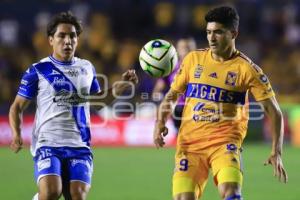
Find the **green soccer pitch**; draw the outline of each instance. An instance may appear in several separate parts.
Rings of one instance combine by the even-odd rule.
[[[171,180],[173,168],[174,148],[168,148],[158,150],[154,148],[96,148],[94,151],[94,173],[91,191],[88,197],[89,200],[171,200]],[[258,144],[254,143],[245,145],[243,154],[244,166],[244,179],[243,196],[245,200],[300,200],[300,194],[299,186],[300,176],[300,162],[299,155],[300,149],[285,146],[283,155],[285,166],[289,176],[289,181],[287,184],[279,183],[273,176],[273,169],[269,166],[263,166],[264,160],[269,156],[270,144]],[[28,148],[23,150],[17,154],[12,153],[8,148],[0,148],[0,180],[1,195],[0,199],[11,200],[30,200],[37,190],[36,186],[33,179],[33,162]],[[216,188],[210,179],[203,196],[202,200],[220,200]]]

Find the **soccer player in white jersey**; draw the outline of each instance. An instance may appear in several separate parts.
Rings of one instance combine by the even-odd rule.
[[[88,96],[93,95],[101,95],[103,93],[96,78],[94,67],[89,61],[75,57],[74,55],[78,42],[78,38],[82,30],[81,24],[76,17],[69,12],[62,12],[52,18],[47,27],[47,32],[49,43],[53,48],[53,54],[30,66],[23,76],[21,82],[18,93],[10,109],[9,118],[13,136],[11,145],[11,149],[16,153],[22,148],[21,125],[22,113],[35,97],[37,106],[35,121],[32,136],[32,142],[31,149],[34,159],[34,172],[39,191],[35,199],[44,200],[58,200],[63,193],[65,199],[82,200],[86,199],[90,188],[93,167],[90,146],[91,136],[89,122],[90,118]],[[108,95],[117,94],[121,94],[130,85],[129,82],[136,84],[138,80],[134,70],[129,70],[122,75],[123,82],[108,90]]]

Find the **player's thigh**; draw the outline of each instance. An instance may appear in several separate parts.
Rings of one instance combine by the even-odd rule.
[[[243,168],[241,152],[241,148],[234,144],[226,144],[219,146],[211,155],[211,159],[210,161],[213,174],[214,178],[216,184],[220,184],[226,182],[236,182],[242,185],[243,178],[242,174]]]
[[[39,192],[39,196],[43,199],[49,199],[49,198],[53,199],[57,199],[61,196],[62,192],[62,184],[61,177],[56,175],[48,175],[41,177],[38,184]]]
[[[80,181],[74,181],[70,182],[70,194],[72,198],[70,199],[78,199],[83,200],[87,199],[87,195],[90,189],[90,185]]]
[[[181,199],[188,200],[192,200],[196,197],[200,197],[203,191],[207,181],[208,177],[208,167],[199,154],[195,154],[187,153],[177,152],[175,158],[175,168],[173,178],[173,196],[175,200]]]
[[[196,194],[194,193],[196,192],[187,192],[185,193],[181,193],[177,195],[172,199],[174,200],[198,200],[198,198]]]

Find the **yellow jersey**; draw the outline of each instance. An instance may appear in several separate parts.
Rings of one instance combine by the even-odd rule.
[[[259,101],[275,96],[268,78],[261,69],[242,53],[237,51],[232,58],[223,62],[218,62],[212,58],[212,53],[210,49],[201,49],[189,53],[184,59],[180,69],[171,85],[171,89],[180,93],[185,93],[186,98],[183,112],[181,125],[177,141],[177,147],[183,151],[196,153],[200,150],[217,144],[228,143],[234,143],[240,146],[246,134],[248,121],[248,113],[247,109],[248,95],[249,90],[256,100]]]

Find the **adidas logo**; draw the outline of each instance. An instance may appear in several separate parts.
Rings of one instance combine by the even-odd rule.
[[[213,78],[218,78],[217,75],[217,74],[218,73],[214,72],[209,75],[209,76]]]
[[[60,75],[60,73],[55,70],[51,70],[53,71],[49,74],[52,75]]]

